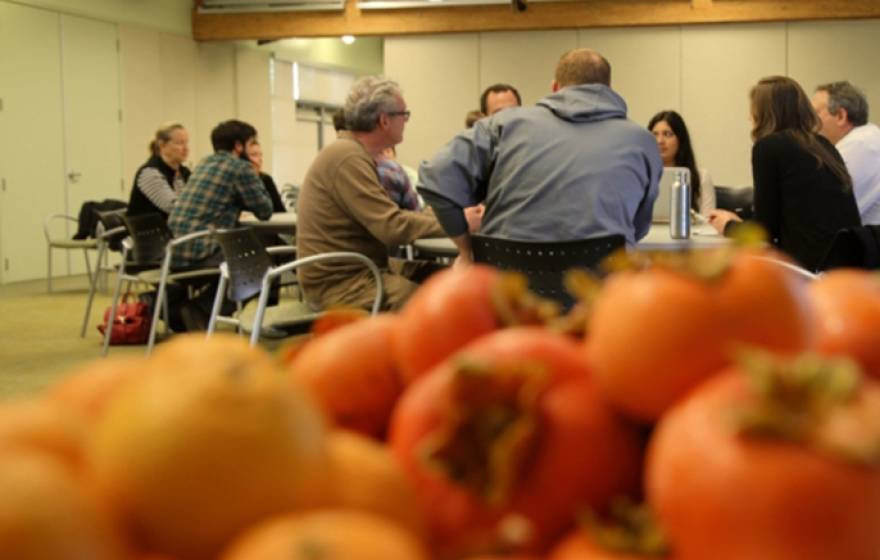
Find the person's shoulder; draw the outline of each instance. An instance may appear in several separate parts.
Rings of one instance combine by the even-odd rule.
[[[369,156],[360,144],[355,139],[340,138],[330,144],[322,149],[315,161],[317,163],[321,163],[325,165],[339,166],[350,161],[364,160],[368,162],[372,161]]]
[[[774,132],[756,140],[753,145],[753,152],[773,151],[783,149],[793,148],[798,146],[797,142],[789,135],[782,132]]]
[[[827,138],[819,134],[813,134],[814,138],[826,149],[830,151],[837,151],[834,144],[830,142]]]

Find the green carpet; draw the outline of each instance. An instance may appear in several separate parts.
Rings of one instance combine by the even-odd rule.
[[[54,293],[47,294],[45,280],[17,283],[0,286],[0,400],[22,396],[35,395],[80,365],[101,358],[102,337],[95,326],[102,320],[104,310],[109,306],[112,293],[99,291],[95,298],[86,336],[81,339],[80,332],[88,294],[88,277],[80,276],[57,278],[54,283]],[[129,354],[144,354],[146,345],[131,346],[110,346],[110,355]],[[266,338],[260,344],[271,352],[291,339],[273,340]],[[218,324],[217,331],[232,331],[232,326]],[[111,289],[115,286],[115,277],[111,275],[109,282]]]
[[[87,298],[87,277],[79,276],[55,279],[53,294],[47,294],[45,281],[25,282],[0,286],[0,399],[35,394],[52,383],[74,367],[100,357],[102,338],[95,326],[103,315],[103,311],[110,303],[110,295],[100,292],[96,296],[86,338],[80,338],[80,329]],[[143,353],[144,346],[111,347],[110,353]]]

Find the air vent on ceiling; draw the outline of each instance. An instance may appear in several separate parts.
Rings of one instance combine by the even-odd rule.
[[[198,10],[201,13],[227,13],[260,12],[307,11],[343,11],[345,0],[201,0]]]

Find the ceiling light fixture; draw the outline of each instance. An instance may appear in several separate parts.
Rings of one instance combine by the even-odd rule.
[[[341,40],[344,44],[349,45],[353,44],[355,42],[356,38],[352,35],[342,35]]]

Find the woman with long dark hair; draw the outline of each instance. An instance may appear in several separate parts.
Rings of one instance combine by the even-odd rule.
[[[684,167],[689,169],[691,178],[691,208],[706,217],[715,208],[716,202],[713,182],[706,168],[698,168],[687,127],[680,114],[672,110],[658,112],[650,121],[647,128],[653,133],[665,167]]]
[[[796,81],[780,75],[761,79],[750,91],[753,142],[752,161],[755,220],[766,229],[773,244],[793,257],[808,270],[818,269],[834,235],[842,229],[861,225],[850,176],[840,155],[833,145],[818,133],[820,122],[806,94]],[[739,220],[732,212],[717,210],[710,215],[710,223],[723,233],[732,221]]]

